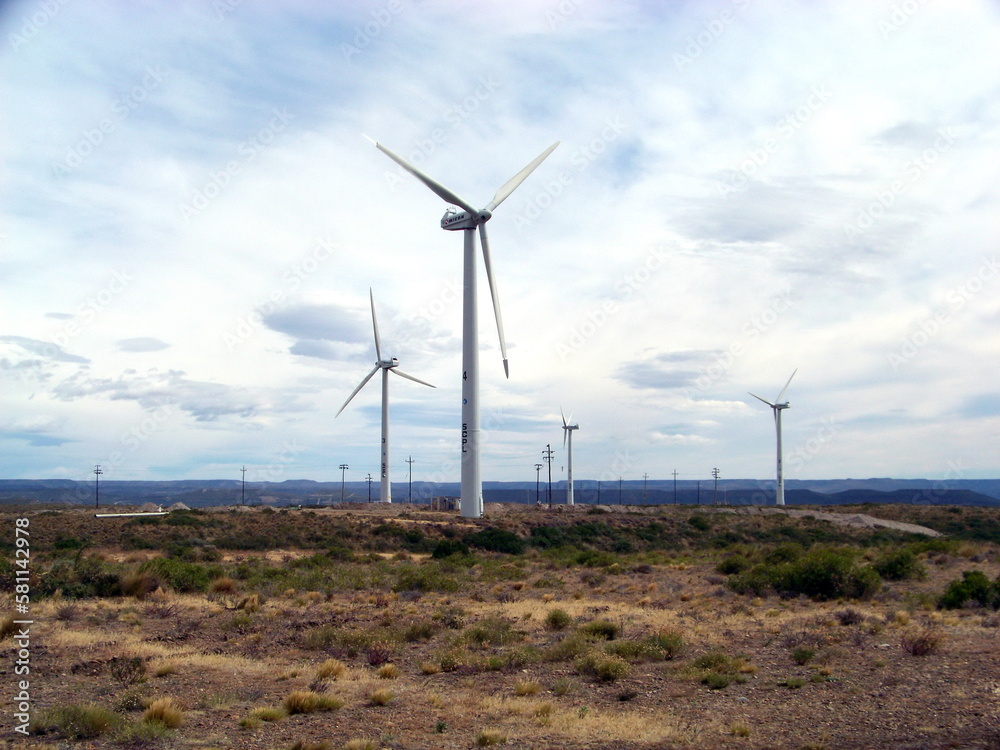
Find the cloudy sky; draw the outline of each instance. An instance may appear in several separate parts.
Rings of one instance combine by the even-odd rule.
[[[480,313],[485,480],[533,480],[546,443],[556,448],[553,477],[564,477],[560,407],[573,416],[576,478],[708,478],[714,466],[724,478],[774,478],[774,426],[771,411],[747,392],[774,399],[796,367],[782,418],[788,478],[859,477],[983,478],[1000,476],[1000,334],[1000,4],[983,0],[628,2],[510,0],[467,4],[451,0],[354,2],[30,0],[0,6],[0,249],[0,477],[88,479],[99,462],[107,479],[233,478],[338,480],[345,462],[348,481],[379,472],[379,391],[374,379],[337,419],[335,413],[375,360],[368,296],[374,290],[384,351],[437,390],[392,378],[392,478],[403,482],[412,455],[414,479],[458,480],[461,378],[461,236],[438,226],[446,204],[362,138],[374,137],[477,206],[554,140],[562,144],[496,212],[489,230],[509,349],[511,377],[506,381],[481,265]]]

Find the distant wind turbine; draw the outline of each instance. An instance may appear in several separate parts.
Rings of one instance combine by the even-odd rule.
[[[567,474],[567,505],[574,505],[574,496],[572,454],[572,432],[579,429],[579,424],[570,424],[561,407],[560,410],[563,422],[564,436],[564,448],[567,448],[567,441],[568,443]],[[572,412],[569,419],[572,420]]]
[[[784,506],[784,482],[782,462],[781,414],[782,409],[788,409],[790,404],[781,400],[798,369],[795,369],[773,403],[753,393],[749,394],[771,407],[774,413],[777,439],[777,474],[776,497],[776,505]]]
[[[380,369],[382,370],[381,436],[381,469],[380,502],[391,502],[391,492],[389,464],[389,412],[388,389],[388,375],[390,371],[399,376],[433,388],[437,387],[399,370],[397,358],[393,357],[386,359],[382,358],[379,333],[373,295],[370,288],[370,295],[376,353],[377,357],[374,367],[350,395],[337,413],[335,418],[339,416],[355,396]]]
[[[509,377],[508,362],[497,289],[493,274],[485,224],[491,217],[493,212],[537,167],[558,146],[557,142],[544,151],[501,187],[490,202],[482,209],[477,209],[449,189],[434,180],[379,143],[372,141],[378,149],[417,178],[449,205],[441,221],[441,228],[451,231],[464,230],[463,313],[462,438],[461,469],[461,516],[477,518],[483,515],[482,485],[480,458],[479,361],[476,268],[475,256],[477,227],[480,236],[487,279],[491,292],[505,374]],[[459,212],[454,206],[464,209]]]

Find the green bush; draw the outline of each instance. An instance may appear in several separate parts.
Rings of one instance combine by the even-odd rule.
[[[926,577],[926,570],[912,550],[907,548],[901,548],[888,551],[871,565],[883,580],[897,581],[915,579],[921,580]]]
[[[944,593],[939,601],[939,606],[948,609],[955,609],[963,607],[968,602],[973,602],[985,607],[1000,608],[1000,579],[996,582],[991,582],[983,572],[976,570],[962,572],[962,580],[955,580],[948,584]]]
[[[579,627],[579,632],[586,636],[594,639],[613,640],[619,635],[619,626],[607,620],[596,620],[584,624]]]
[[[572,617],[562,609],[557,608],[549,611],[545,618],[545,624],[548,629],[556,631],[562,630],[569,626],[572,621]]]
[[[506,530],[495,528],[488,528],[465,537],[464,541],[470,546],[485,550],[515,555],[523,554],[526,547],[525,541],[516,534]]]
[[[629,674],[630,670],[629,664],[622,658],[612,654],[603,653],[599,651],[593,651],[577,659],[575,666],[579,673],[592,676],[603,682],[613,682],[625,677]]]
[[[65,598],[76,599],[95,597],[113,597],[122,595],[121,584],[117,567],[106,563],[97,556],[91,557],[78,557],[75,561],[61,560],[54,563],[46,575],[42,576],[38,588],[40,594],[44,596],[51,595],[60,590]]]
[[[881,582],[877,573],[873,568],[856,565],[853,551],[818,546],[794,561],[771,565],[764,563],[732,577],[728,585],[739,593],[767,594],[770,590],[786,596],[804,595],[817,600],[826,600],[840,598],[868,598],[878,590]]]
[[[467,545],[460,541],[452,539],[441,539],[434,547],[432,553],[432,558],[437,559],[443,559],[455,554],[466,555],[470,552]]]
[[[200,564],[172,558],[155,558],[147,561],[139,567],[139,572],[152,574],[161,580],[167,582],[175,591],[185,593],[206,591],[212,580],[221,574],[221,570]]]

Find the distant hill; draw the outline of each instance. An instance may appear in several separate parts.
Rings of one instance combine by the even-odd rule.
[[[309,480],[289,480],[282,482],[248,482],[244,488],[238,480],[108,481],[100,482],[100,506],[133,505],[149,502],[165,505],[181,502],[191,507],[240,504],[245,498],[246,504],[328,504],[342,500],[341,482],[320,482]],[[876,503],[985,506],[1000,506],[1000,480],[956,480],[949,482],[925,480],[880,479],[797,480],[786,483],[786,503],[790,505],[830,505]],[[773,481],[719,480],[717,492],[712,481],[679,481],[675,495],[672,480],[637,481],[602,483],[586,480],[575,483],[574,493],[577,504],[667,504],[676,502],[687,505],[765,505],[774,503]],[[63,503],[91,505],[96,501],[94,483],[69,480],[0,480],[0,503]],[[484,482],[485,502],[536,503],[536,482]],[[436,496],[457,497],[460,493],[460,483],[412,483],[413,501],[423,503]],[[355,502],[378,498],[378,483],[348,482],[343,485],[343,499]],[[553,504],[565,503],[565,482],[552,485],[551,495]],[[393,485],[393,498],[398,502],[407,501],[409,486],[402,482]],[[537,496],[543,504],[548,502],[547,486],[539,483]]]

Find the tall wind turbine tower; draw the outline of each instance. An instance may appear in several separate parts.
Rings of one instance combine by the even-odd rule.
[[[389,419],[388,376],[390,371],[399,376],[432,388],[436,387],[398,369],[398,360],[394,357],[383,359],[381,352],[379,331],[377,323],[373,294],[370,288],[370,295],[376,353],[377,357],[374,367],[350,395],[338,412],[336,416],[340,415],[354,397],[378,371],[382,370],[381,433],[381,469],[380,502],[391,502],[391,498],[389,446]]]
[[[573,467],[572,460],[572,432],[579,429],[579,425],[569,423],[562,409],[560,408],[563,423],[564,437],[564,448],[568,447],[567,470],[567,505],[574,505]],[[569,418],[572,419],[572,413]]]
[[[777,472],[776,495],[776,505],[784,506],[784,482],[782,462],[781,414],[782,410],[789,408],[790,404],[781,400],[798,369],[795,369],[773,403],[752,393],[749,394],[771,407],[774,413],[777,439]]]
[[[479,363],[476,264],[475,260],[477,227],[479,233],[487,279],[491,292],[505,374],[509,378],[509,370],[497,289],[493,274],[485,224],[491,218],[492,213],[557,146],[558,141],[547,149],[498,189],[492,200],[483,209],[477,209],[450,190],[423,173],[385,147],[373,141],[378,149],[417,178],[449,205],[441,221],[441,228],[450,231],[462,230],[464,234],[463,309],[462,426],[461,459],[461,516],[476,518],[483,516],[482,483],[480,461]]]

